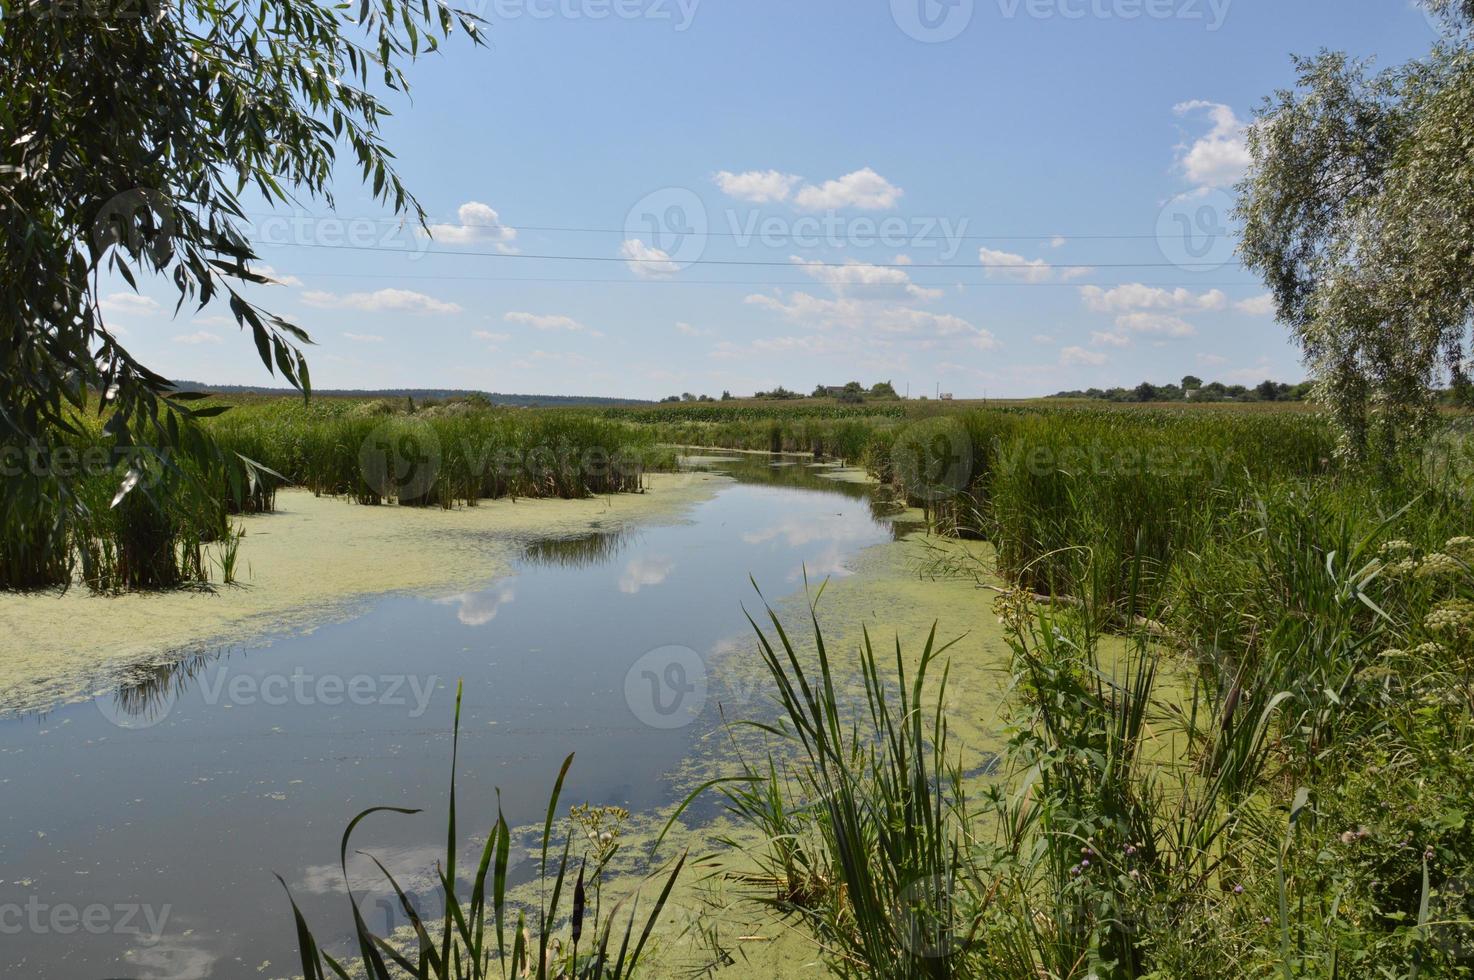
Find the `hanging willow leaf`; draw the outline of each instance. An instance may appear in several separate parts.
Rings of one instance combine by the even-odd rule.
[[[477,17],[434,0],[384,0],[382,16],[316,0],[249,0],[244,4],[199,0],[143,0],[82,10],[75,0],[0,0],[0,210],[0,448],[53,445],[88,392],[106,392],[107,431],[123,445],[143,447],[146,454],[187,453],[206,471],[233,464],[199,429],[170,380],[147,369],[108,328],[98,292],[122,281],[135,290],[156,278],[177,292],[176,314],[226,296],[232,316],[250,333],[262,362],[308,394],[310,381],[299,346],[311,343],[308,334],[234,291],[232,283],[264,283],[238,194],[251,187],[270,205],[296,206],[303,199],[334,203],[331,182],[340,153],[358,161],[379,200],[423,224],[425,212],[403,186],[380,135],[389,108],[379,97],[383,89],[406,91],[404,66],[458,26],[478,46]],[[0,570],[26,550],[25,534],[39,497],[67,514],[79,506],[71,479],[50,473],[8,477],[0,502]]]

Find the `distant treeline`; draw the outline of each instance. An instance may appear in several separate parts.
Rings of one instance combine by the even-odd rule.
[[[508,394],[462,389],[399,388],[383,389],[333,389],[313,388],[313,394],[326,397],[391,398],[408,398],[416,401],[457,399],[470,400],[482,400],[494,405],[518,407],[547,406],[609,406],[654,404],[649,400],[573,395]],[[248,394],[285,396],[297,393],[291,389],[243,385],[212,385],[189,381],[176,381],[175,386],[182,391],[193,391],[223,394]]]
[[[1269,380],[1252,387],[1237,384],[1229,385],[1219,382],[1204,382],[1200,379],[1190,375],[1183,378],[1180,383],[1156,384],[1144,382],[1132,388],[1121,387],[1106,389],[1092,388],[1084,390],[1064,391],[1046,397],[1055,398],[1090,399],[1117,402],[1158,402],[1191,401],[1211,402],[1304,401],[1308,396],[1312,384],[1308,381],[1293,385]]]

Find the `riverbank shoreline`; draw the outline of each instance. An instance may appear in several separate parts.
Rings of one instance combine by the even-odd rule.
[[[278,493],[276,513],[236,518],[245,531],[239,554],[239,584],[178,591],[95,595],[82,588],[0,596],[0,717],[31,713],[82,700],[115,683],[120,675],[171,662],[200,649],[252,641],[275,634],[309,632],[320,625],[352,618],[372,599],[391,594],[440,595],[477,587],[508,573],[529,541],[604,531],[615,533],[639,524],[672,519],[731,481],[716,472],[647,473],[645,492],[575,499],[497,499],[454,509],[364,506],[294,488]]]

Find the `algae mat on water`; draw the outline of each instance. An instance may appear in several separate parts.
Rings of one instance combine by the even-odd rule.
[[[276,513],[235,519],[246,530],[239,554],[238,584],[194,590],[98,596],[79,586],[66,591],[0,595],[0,714],[40,711],[57,704],[83,699],[121,670],[169,661],[204,646],[236,643],[275,633],[301,630],[354,615],[368,599],[391,593],[435,594],[473,587],[505,574],[530,540],[576,534],[595,528],[617,530],[642,522],[673,518],[726,483],[725,477],[707,473],[647,474],[648,492],[574,500],[546,499],[493,500],[453,510],[388,506],[362,506],[293,489],[279,493]]]
[[[820,592],[817,615],[842,689],[858,697],[861,684],[858,653],[865,628],[885,661],[892,660],[897,638],[908,670],[913,669],[934,623],[939,642],[956,641],[942,657],[951,664],[946,703],[954,749],[961,752],[972,781],[989,780],[1002,740],[999,716],[1008,682],[1009,648],[992,606],[993,594],[969,579],[927,577],[940,549],[955,557],[965,552],[989,563],[989,546],[914,535],[867,549],[827,576],[810,569],[810,597]],[[692,857],[656,934],[661,938],[654,969],[657,975],[688,975],[711,968],[718,977],[759,977],[770,980],[828,975],[819,951],[797,922],[778,918],[751,900],[753,885],[732,877],[760,870],[754,858],[764,846],[757,832],[720,814],[715,791],[707,791],[706,821],[695,817],[696,806],[664,841],[656,860],[668,860],[686,848]],[[772,718],[771,685],[757,652],[754,635],[735,636],[712,662],[711,697],[721,701],[727,721]],[[707,731],[675,780],[683,796],[708,780],[739,774],[738,751],[760,766],[769,748],[782,755],[783,746],[762,740],[750,727]],[[813,650],[813,635],[803,583],[757,583],[774,598],[773,607],[801,655]],[[626,858],[645,854],[670,814],[635,814],[628,829]],[[611,883],[616,894],[654,869],[639,859],[615,866],[623,875]],[[735,596],[771,634],[758,595]],[[713,961],[714,945],[730,957],[724,965]]]

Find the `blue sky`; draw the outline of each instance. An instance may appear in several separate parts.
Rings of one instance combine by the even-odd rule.
[[[310,330],[313,380],[318,387],[455,387],[502,391],[644,397],[888,379],[910,392],[1002,397],[1196,376],[1244,383],[1304,376],[1295,349],[1264,303],[1264,288],[1232,261],[1225,190],[1243,168],[1242,128],[1262,96],[1291,82],[1290,54],[1336,48],[1391,64],[1426,52],[1436,34],[1411,0],[949,0],[474,0],[489,24],[486,50],[458,42],[412,67],[413,101],[397,99],[385,132],[407,183],[436,221],[433,240],[394,223],[345,170],[337,185],[337,218],[321,203],[254,217],[262,258],[285,284],[258,291],[266,305]],[[250,343],[219,308],[174,315],[167,285],[145,282],[141,298],[110,287],[103,310],[145,362],[171,376],[217,383],[269,383]]]

